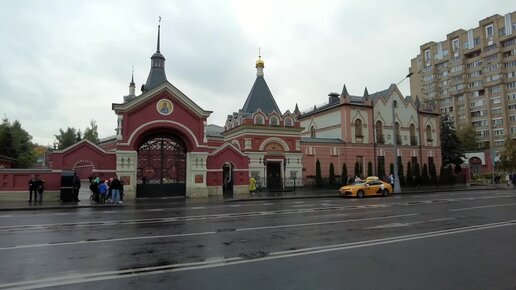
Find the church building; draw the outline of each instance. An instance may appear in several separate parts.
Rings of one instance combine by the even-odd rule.
[[[260,55],[256,63],[256,79],[242,108],[227,117],[224,127],[207,124],[211,111],[202,108],[167,80],[165,69],[165,58],[160,51],[160,27],[158,26],[157,48],[151,59],[151,68],[146,82],[141,88],[142,93],[136,96],[134,76],[131,80],[128,95],[123,98],[123,102],[111,104],[118,120],[116,136],[102,140],[97,145],[85,139],[61,151],[54,151],[49,157],[48,164],[51,169],[75,170],[84,178],[91,174],[105,178],[116,176],[123,180],[125,197],[131,199],[140,197],[175,196],[199,197],[216,196],[230,197],[249,194],[248,186],[250,177],[254,177],[259,187],[280,191],[289,186],[302,186],[314,176],[317,159],[321,163],[322,175],[328,176],[330,164],[334,165],[336,175],[341,175],[342,164],[346,164],[350,173],[354,164],[359,164],[362,176],[366,176],[365,164],[373,163],[375,176],[381,172],[380,166],[388,166],[395,158],[392,149],[392,142],[397,141],[399,146],[397,152],[398,160],[440,165],[439,134],[439,116],[433,109],[423,105],[409,97],[404,98],[396,86],[392,84],[387,90],[368,95],[367,88],[363,96],[351,96],[344,87],[341,94],[330,93],[328,104],[301,113],[296,105],[294,112],[280,110],[264,78],[265,64]],[[397,102],[396,121],[392,120],[391,108]],[[393,123],[397,126],[398,135],[392,136]]]

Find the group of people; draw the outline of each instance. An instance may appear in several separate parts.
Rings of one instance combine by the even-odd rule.
[[[43,197],[44,188],[44,184],[45,182],[39,175],[35,175],[33,174],[28,183],[29,187],[29,198],[28,202],[32,202],[32,198],[34,195],[34,199],[35,203],[37,201],[41,202]]]
[[[508,188],[509,186],[510,188],[511,184],[516,184],[516,173],[510,174],[508,173],[504,175],[496,174],[495,173],[494,180],[495,184],[506,183]]]
[[[123,182],[115,175],[113,178],[102,180],[98,177],[90,177],[90,189],[92,192],[90,199],[94,201],[98,204],[112,203],[113,204],[121,204],[123,201]]]

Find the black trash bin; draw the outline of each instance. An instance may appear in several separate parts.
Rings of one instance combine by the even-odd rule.
[[[63,171],[61,175],[60,199],[60,200],[64,202],[73,201],[75,200],[74,191],[73,193],[74,177],[74,171]]]

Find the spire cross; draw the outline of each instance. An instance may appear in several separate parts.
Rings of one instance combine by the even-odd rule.
[[[259,59],[261,59],[261,47],[259,47]]]
[[[161,52],[160,51],[160,30],[161,16],[159,16],[158,32],[157,47],[157,53]]]

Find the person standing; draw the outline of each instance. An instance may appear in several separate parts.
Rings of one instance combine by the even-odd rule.
[[[78,176],[76,172],[74,172],[73,183],[73,189],[74,197],[74,201],[80,201],[79,198],[79,193],[81,185],[81,181],[79,176]]]
[[[112,178],[110,187],[111,191],[111,199],[113,204],[119,204],[120,202],[120,193],[122,188],[122,184],[120,180],[118,178],[116,174],[113,179]]]
[[[32,195],[34,195],[34,201],[37,201],[38,183],[38,181],[35,175],[33,174],[28,183],[29,187],[29,198],[28,202],[32,202]]]
[[[251,195],[255,196],[256,186],[256,179],[253,177],[251,177],[249,181],[249,187]]]
[[[37,201],[42,202],[43,195],[44,189],[44,185],[45,181],[39,177],[37,177],[37,189],[39,200]]]
[[[105,204],[106,200],[106,196],[109,188],[108,184],[108,180],[103,181],[98,187],[99,195],[99,203],[101,204]]]
[[[394,187],[394,177],[392,173],[388,176],[387,180],[388,178],[388,182],[392,187],[393,189]]]

